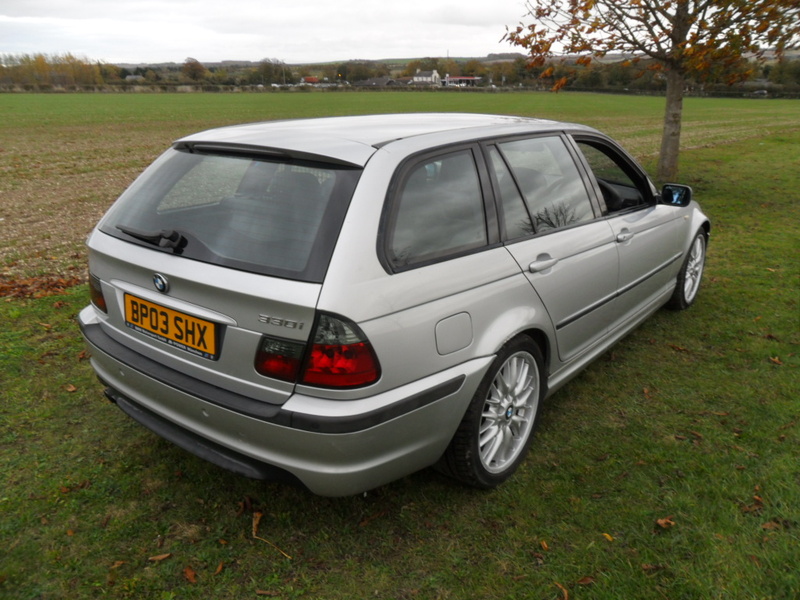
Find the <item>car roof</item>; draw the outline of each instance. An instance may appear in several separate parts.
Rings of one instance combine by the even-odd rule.
[[[383,114],[271,121],[224,127],[205,131],[182,138],[175,142],[175,147],[194,147],[214,149],[235,148],[287,154],[293,157],[325,160],[363,167],[377,149],[398,141],[420,136],[431,136],[431,146],[471,139],[569,129],[594,130],[584,126],[556,121],[515,116],[462,113],[406,113],[402,114]]]

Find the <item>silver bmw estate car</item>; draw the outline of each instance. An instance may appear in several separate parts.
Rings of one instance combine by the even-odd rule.
[[[489,489],[513,474],[530,447],[541,402],[660,307],[688,308],[698,295],[711,224],[684,185],[668,184],[659,192],[640,166],[611,139],[587,126],[527,118],[465,114],[402,114],[281,121],[220,128],[179,139],[138,178],[105,215],[88,239],[92,303],[78,317],[94,366],[110,400],[136,421],[186,450],[234,472],[254,478],[293,480],[318,494],[334,496],[357,494],[432,465],[468,485]]]

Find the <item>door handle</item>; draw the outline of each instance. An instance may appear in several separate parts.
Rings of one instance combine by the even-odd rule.
[[[626,242],[633,238],[635,234],[624,228],[616,237],[616,241],[620,243]]]
[[[559,259],[555,258],[547,258],[545,259],[539,259],[529,264],[529,271],[533,273],[546,271],[553,267],[556,263],[557,265]]]

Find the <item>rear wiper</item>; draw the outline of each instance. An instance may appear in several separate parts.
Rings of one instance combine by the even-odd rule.
[[[163,248],[171,248],[174,252],[179,253],[187,244],[188,240],[183,234],[176,230],[166,229],[155,232],[151,231],[143,231],[123,225],[117,225],[116,228],[122,232],[141,241]]]

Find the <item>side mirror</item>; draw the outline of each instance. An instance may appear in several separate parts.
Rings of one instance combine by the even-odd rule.
[[[661,200],[663,204],[683,207],[687,206],[692,200],[693,191],[691,187],[679,184],[666,184],[662,187]]]

